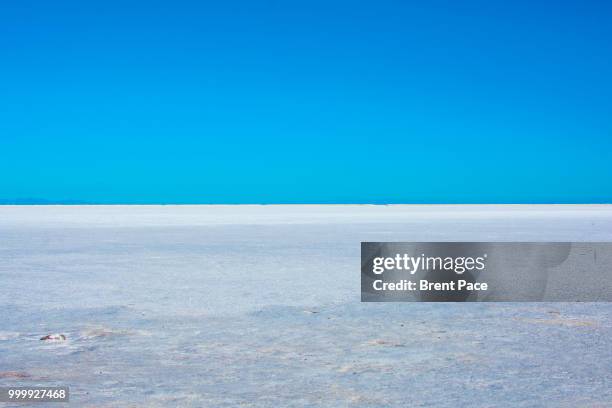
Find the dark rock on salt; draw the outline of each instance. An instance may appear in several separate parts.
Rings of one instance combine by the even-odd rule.
[[[63,334],[50,334],[40,338],[40,340],[45,341],[61,341],[66,340],[66,336]]]

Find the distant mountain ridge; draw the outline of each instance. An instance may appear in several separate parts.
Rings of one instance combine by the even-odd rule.
[[[24,198],[0,199],[0,205],[68,205],[89,204],[88,202],[80,200],[72,200],[68,199],[62,200],[53,200],[38,198],[32,198],[26,197]]]

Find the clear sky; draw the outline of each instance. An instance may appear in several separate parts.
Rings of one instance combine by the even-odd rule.
[[[612,3],[603,1],[299,1],[34,1],[25,0],[0,3],[0,199],[34,198],[104,203],[612,203]]]

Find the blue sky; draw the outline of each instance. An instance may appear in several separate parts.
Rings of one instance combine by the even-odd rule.
[[[159,2],[155,1],[53,2],[12,1],[0,4],[0,199],[32,198],[110,203],[587,203],[612,201],[612,5],[599,1],[551,2],[431,1],[425,2],[287,1]]]

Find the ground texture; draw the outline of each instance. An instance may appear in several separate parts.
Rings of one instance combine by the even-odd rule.
[[[214,407],[376,407],[388,406],[475,407],[612,407],[612,303],[360,304],[360,241],[612,241],[612,208],[608,206],[120,206],[15,207],[0,207],[0,385],[70,385],[72,406],[107,407],[207,406]],[[66,341],[40,341],[42,335],[64,333]]]

